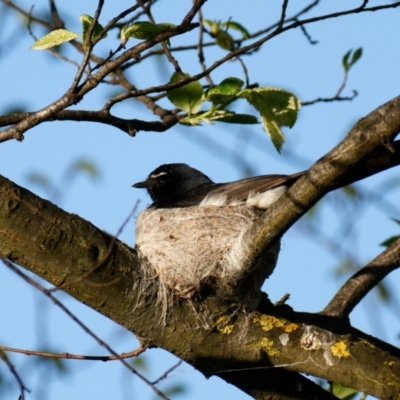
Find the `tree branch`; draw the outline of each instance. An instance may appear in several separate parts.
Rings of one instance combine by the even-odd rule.
[[[346,318],[354,308],[365,296],[372,289],[384,278],[392,271],[400,267],[400,239],[399,239],[367,265],[351,277],[340,289],[322,312],[322,315],[334,316],[340,318]]]
[[[323,196],[328,192],[348,182],[354,167],[370,154],[384,146],[393,151],[392,139],[400,132],[400,96],[380,107],[358,122],[342,142],[318,161],[281,197],[279,202],[275,202],[252,226],[247,233],[244,239],[248,246],[248,252],[245,257],[249,271],[256,263],[260,256],[279,238],[309,209]]]
[[[131,136],[135,136],[137,131],[147,131],[162,132],[167,130],[178,122],[177,118],[172,114],[165,111],[161,121],[146,121],[135,119],[125,119],[114,116],[103,110],[98,111],[80,110],[62,110],[49,117],[47,121],[85,121],[96,122],[113,126],[127,133]],[[4,126],[17,123],[30,117],[33,113],[28,112],[2,116],[0,118],[0,126]]]
[[[236,385],[249,393],[253,390],[261,392],[280,390],[267,378],[252,389],[245,384],[256,376],[275,377],[280,370],[292,389],[300,386],[293,383],[302,379],[296,374],[294,379],[286,369],[322,377],[370,393],[379,398],[394,398],[400,391],[400,383],[392,376],[400,376],[400,350],[348,328],[338,331],[338,322],[325,317],[294,313],[272,316],[261,314],[232,313],[218,305],[213,296],[206,296],[202,302],[190,304],[184,300],[175,303],[168,316],[168,323],[162,327],[159,305],[157,301],[157,279],[145,280],[135,250],[116,240],[114,250],[101,267],[84,279],[75,279],[82,276],[102,259],[109,249],[110,236],[77,216],[66,213],[47,201],[41,199],[24,189],[0,177],[0,253],[56,285],[68,281],[76,283],[64,289],[72,296],[129,329],[142,339],[142,345],[158,346],[169,350],[208,375],[215,374]],[[221,323],[221,314],[231,319],[227,328],[226,323]],[[293,393],[284,392],[285,398],[296,398]],[[297,394],[297,398],[309,398],[302,392]],[[343,368],[358,374],[343,374]],[[391,384],[378,384],[389,380]],[[186,329],[195,325],[197,329]]]
[[[23,120],[15,125],[0,132],[0,142],[12,139],[23,140],[23,133],[46,120],[56,113],[74,104],[77,104],[86,94],[97,86],[111,71],[116,69],[124,62],[132,57],[136,58],[141,52],[152,46],[173,36],[178,35],[191,30],[198,26],[197,22],[189,25],[177,27],[161,33],[148,40],[141,43],[128,50],[118,57],[105,63],[96,74],[92,75],[86,82],[78,87],[77,90],[71,90],[73,87],[57,100],[44,108],[31,114],[28,118]]]

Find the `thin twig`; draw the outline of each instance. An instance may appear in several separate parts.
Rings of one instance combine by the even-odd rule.
[[[134,6],[127,9],[115,17],[103,28],[102,32],[100,32],[96,41],[101,40],[101,37],[117,24],[119,20],[123,18],[130,13],[134,11],[140,7],[143,7],[147,2],[151,2],[151,0],[143,0],[137,2]],[[108,57],[100,61],[92,68],[92,72],[102,67],[106,62],[110,60],[121,50],[125,48],[125,44],[121,42],[117,48],[109,53]],[[144,13],[144,11],[139,11],[141,12],[132,17],[133,20]]]
[[[197,48],[198,52],[198,56],[200,65],[203,71],[207,70],[206,69],[205,59],[203,45],[204,28],[203,21],[203,16],[201,8],[200,8],[198,12],[199,30],[199,36]],[[205,78],[209,85],[213,88],[214,84],[212,80],[210,75],[206,75]]]
[[[345,97],[335,96],[328,98],[318,98],[313,100],[301,102],[302,106],[307,106],[312,105],[319,102],[332,102],[339,101],[337,102],[344,101],[351,101],[356,97],[358,96],[358,92],[355,90],[353,90],[353,94],[354,95]]]
[[[313,40],[311,36],[309,34],[306,29],[303,25],[300,25],[300,28],[302,32],[307,39],[310,44],[314,45],[318,43],[318,41],[317,40]]]
[[[29,18],[29,12],[27,12],[13,3],[12,1],[8,0],[0,0],[2,3],[11,8],[17,11],[24,16],[28,18]],[[49,29],[52,30],[54,29],[54,26],[46,21],[32,16],[31,19],[35,22],[36,22]]]
[[[307,6],[291,17],[286,20],[286,22],[293,22],[297,21],[300,16],[305,14],[313,8],[317,6],[320,0],[315,0]],[[277,23],[276,23],[268,27],[263,30],[250,34],[249,39],[256,38],[257,37],[269,32],[277,27]],[[171,47],[170,50],[172,52],[177,52],[189,50],[194,50],[198,49],[198,45],[188,45],[186,46]],[[162,54],[162,50],[154,50],[147,53],[141,57],[141,61],[149,57]],[[217,45],[214,39],[214,41],[203,43],[201,47],[209,47]],[[234,42],[239,48],[244,40],[248,40],[248,39],[244,39],[235,39]],[[136,61],[131,61],[133,62],[126,63],[122,68],[130,68]]]
[[[286,293],[281,299],[274,303],[274,306],[277,306],[285,304],[288,299],[290,298],[290,294],[288,293]]]
[[[4,352],[3,352],[0,347],[0,359],[4,361],[12,375],[13,375],[18,384],[20,390],[20,394],[19,398],[20,400],[24,400],[25,398],[25,392],[30,392],[30,391],[24,384],[21,378],[13,365]]]
[[[281,30],[285,21],[286,16],[286,12],[289,0],[283,0],[282,7],[281,15],[280,19],[278,23],[277,29],[278,31]]]
[[[173,89],[183,86],[191,82],[201,79],[227,61],[247,53],[252,50],[256,49],[269,40],[281,33],[298,27],[304,25],[324,20],[335,18],[346,15],[362,12],[371,12],[384,9],[392,8],[396,8],[400,6],[400,1],[392,4],[361,9],[357,8],[345,11],[328,14],[321,16],[315,17],[300,21],[296,21],[291,24],[284,26],[279,32],[276,30],[268,35],[247,46],[241,47],[229,53],[224,57],[214,63],[204,71],[191,77],[188,77],[178,82],[155,86],[144,89],[122,94],[113,98],[114,102],[119,102],[124,100],[127,98],[141,96]]]
[[[194,6],[191,8],[182,21],[181,24],[183,26],[190,24],[193,19],[197,13],[201,8],[207,0],[194,0]]]
[[[251,85],[250,84],[248,72],[248,70],[244,62],[241,57],[238,56],[236,59],[238,60],[241,65],[242,66],[245,78],[246,89],[247,88]]]
[[[139,44],[128,50],[115,59],[109,61],[95,74],[81,86],[77,92],[74,92],[75,81],[70,90],[58,100],[43,109],[36,112],[29,118],[20,122],[16,125],[3,130],[0,134],[0,142],[12,139],[22,140],[24,132],[31,128],[48,119],[57,112],[67,107],[80,101],[84,95],[95,88],[111,71],[115,71],[125,62],[158,43],[175,35],[183,33],[195,28],[198,23],[189,25],[182,25],[168,31],[160,33],[153,38]],[[263,37],[250,45],[242,47],[233,51],[214,63],[204,71],[194,76],[183,79],[179,82],[150,87],[142,90],[135,90],[116,97],[113,100],[114,104],[127,98],[145,96],[151,93],[158,93],[183,86],[190,82],[199,80],[209,74],[215,69],[229,60],[233,59],[238,56],[243,55],[258,48],[263,44],[275,36],[285,31],[319,21],[335,18],[346,15],[364,12],[371,12],[400,6],[400,2],[367,8],[355,8],[350,10],[333,13],[293,22],[282,27],[279,32],[275,31]],[[205,1],[196,1],[195,5],[187,15],[190,20]],[[97,38],[93,41],[92,46],[96,43]],[[314,2],[308,7],[313,7]],[[2,1],[7,3],[7,0],[0,0]],[[134,134],[134,130],[130,131]]]
[[[93,47],[102,37],[102,33],[92,40],[92,36],[96,25],[98,21],[104,4],[104,0],[99,0],[92,22],[86,34],[85,53],[84,57],[81,63],[75,76],[72,84],[70,88],[70,92],[75,92],[78,86],[84,72],[87,66],[89,66],[91,52]]]
[[[183,73],[181,68],[178,62],[173,56],[164,40],[162,42],[160,43],[163,49],[163,51],[168,60],[173,66],[175,70],[175,72],[183,76]],[[151,3],[149,4],[143,6],[143,7],[150,22],[154,24],[156,24],[156,22],[151,12]]]
[[[142,346],[135,350],[127,353],[122,353],[116,356],[99,356],[79,355],[68,353],[67,352],[61,353],[54,353],[37,351],[21,349],[8,347],[4,346],[0,346],[0,358],[1,356],[1,352],[4,351],[17,353],[24,354],[30,356],[37,356],[51,358],[65,359],[78,360],[101,361],[105,362],[108,361],[113,361],[135,357],[139,356],[141,354],[146,350],[147,350],[148,346]]]
[[[334,96],[334,98],[338,98],[344,89],[346,85],[348,77],[348,73],[346,71],[344,74],[343,80],[336,93]]]
[[[315,0],[307,6],[295,14],[291,17],[290,17],[285,21],[286,23],[290,22],[294,22],[298,21],[298,18],[303,15],[307,13],[312,9],[316,7],[319,4],[320,0]],[[277,27],[279,23],[280,22],[277,22],[268,27],[258,31],[250,35],[250,38],[255,38],[267,33],[271,31]],[[244,39],[239,39],[239,45],[243,40]]]
[[[183,360],[179,360],[179,361],[167,370],[158,378],[152,382],[154,386],[155,385],[156,385],[167,378],[169,374],[180,366],[183,362]]]
[[[64,23],[61,18],[59,14],[54,0],[49,0],[50,11],[55,27],[60,28],[64,28]]]
[[[400,267],[400,238],[394,242],[394,243],[367,265],[351,277],[341,288],[321,313],[321,314],[343,318],[347,317],[359,302],[385,277],[391,272]]]
[[[1,255],[0,256],[0,260],[12,271],[26,282],[41,292],[46,296],[57,306],[64,312],[78,325],[101,346],[108,350],[111,354],[116,357],[120,356],[110,346],[99,337],[95,334],[64,305],[55,297],[50,293],[48,293],[44,287],[24,273],[12,263]],[[169,398],[156,387],[146,378],[129,364],[124,360],[120,359],[120,361],[126,368],[145,382],[148,386],[152,388],[155,393],[165,400]]]
[[[23,120],[16,125],[5,129],[0,132],[0,142],[13,139],[22,141],[24,132],[52,117],[56,112],[60,111],[73,104],[77,104],[85,95],[96,87],[111,71],[115,71],[122,63],[156,44],[173,36],[185,33],[197,27],[199,23],[193,23],[184,27],[180,26],[158,34],[152,38],[138,44],[125,52],[115,60],[111,60],[87,81],[80,86],[79,90],[74,90],[74,83],[69,90],[56,101],[40,110],[33,113],[30,118]],[[171,115],[166,115],[167,119]]]

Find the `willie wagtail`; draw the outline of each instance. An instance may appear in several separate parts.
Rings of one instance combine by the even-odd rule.
[[[145,181],[134,184],[133,188],[146,188],[153,201],[150,207],[155,208],[172,208],[212,205],[216,206],[233,205],[243,205],[260,208],[266,208],[276,200],[293,183],[304,173],[302,172],[292,175],[270,175],[258,176],[227,183],[215,183],[203,173],[185,164],[164,164],[154,170]]]
[[[275,201],[307,171],[303,171],[290,175],[265,175],[247,178],[227,183],[215,183],[203,173],[185,164],[176,163],[162,165],[152,171],[146,180],[132,185],[136,188],[146,188],[153,201],[150,208],[174,208],[211,205],[218,206],[230,205],[235,206],[241,205],[263,209],[267,208]],[[394,141],[393,146],[393,152],[384,147],[369,155],[350,171],[339,184],[331,190],[337,189],[360,180],[387,169],[400,164],[400,141]]]

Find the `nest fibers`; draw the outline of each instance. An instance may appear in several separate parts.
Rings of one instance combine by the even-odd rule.
[[[270,274],[275,266],[279,250],[279,243],[273,246],[260,263],[251,271],[243,271],[244,259],[247,249],[243,239],[244,234],[263,211],[252,207],[204,206],[173,209],[147,209],[138,216],[136,224],[136,245],[146,279],[157,278],[159,282],[159,299],[163,304],[163,311],[167,309],[173,296],[192,298],[206,287],[212,287],[217,295],[233,300],[253,308],[258,304],[261,285]]]

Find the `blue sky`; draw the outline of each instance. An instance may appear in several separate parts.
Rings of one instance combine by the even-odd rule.
[[[80,175],[63,195],[59,204],[64,209],[79,215],[112,234],[116,232],[138,199],[141,210],[150,202],[145,193],[131,188],[132,184],[142,179],[159,164],[182,161],[201,170],[218,183],[238,179],[246,174],[291,173],[306,168],[337,144],[356,121],[400,93],[399,10],[395,9],[328,20],[308,25],[308,32],[318,43],[312,46],[299,29],[286,32],[268,43],[254,55],[244,57],[252,83],[283,88],[293,92],[303,101],[332,96],[343,80],[342,56],[350,49],[363,48],[363,56],[350,72],[344,95],[350,95],[354,89],[360,94],[351,102],[321,103],[301,109],[295,128],[285,130],[287,141],[281,155],[276,153],[261,125],[238,127],[222,123],[191,128],[179,125],[164,133],[139,132],[134,139],[112,127],[83,122],[62,122],[44,123],[27,132],[22,143],[10,141],[0,145],[0,174],[44,197],[49,195],[30,182],[27,175],[37,172],[58,183],[69,165],[79,159],[89,160],[98,166],[100,178],[94,181]],[[37,349],[45,343],[53,351],[100,355],[106,353],[59,310],[5,268],[0,266],[0,290],[4,300],[0,308],[1,331],[0,343],[12,347]],[[44,52],[29,50],[33,42],[27,31],[18,31],[14,14],[6,19],[0,31],[0,94],[0,112],[21,104],[29,110],[36,110],[59,98],[68,88],[76,69]],[[323,247],[324,235],[306,237],[310,228],[305,218],[285,235],[277,269],[263,287],[273,301],[279,300],[286,292],[292,294],[289,303],[297,310],[314,312],[322,309],[340,286],[344,277],[337,278],[334,271],[343,260],[339,250],[328,251]],[[326,236],[342,243],[343,248],[352,253],[359,264],[366,263],[382,251],[378,243],[399,232],[398,226],[389,218],[398,218],[399,191],[398,186],[399,168],[356,185],[363,194],[386,185],[384,202],[372,202],[364,209],[341,194],[331,194],[319,209],[314,228],[322,229]],[[153,399],[154,394],[116,362],[105,363],[66,361],[70,376],[49,379],[47,399],[126,399],[130,398]],[[281,10],[277,2],[241,1],[209,1],[202,10],[206,19],[239,21],[252,33],[276,21]],[[372,292],[351,316],[352,323],[359,328],[397,345],[400,325],[398,304],[395,299],[384,307]],[[193,399],[250,398],[217,378],[206,379],[187,365],[182,365],[161,387],[183,383],[188,390],[181,398]],[[132,334],[63,293],[58,297],[116,350],[126,352],[135,348],[137,343]],[[128,74],[139,88],[167,81],[173,68],[164,60],[156,62],[148,60]],[[27,399],[45,399],[39,388],[46,370],[43,366],[34,374],[29,373],[33,358],[11,354],[11,359],[33,392]],[[72,1],[62,3],[68,29],[80,32],[79,14],[94,14],[96,1]],[[148,364],[147,376],[154,379],[177,361],[175,357],[162,350],[149,350],[144,356]],[[179,23],[186,11],[187,3],[175,1],[180,7],[171,7],[163,0],[153,9],[156,22]],[[98,110],[116,89],[103,84],[74,108]],[[155,118],[141,105],[131,100],[112,111],[121,117],[151,120]],[[211,76],[216,83],[229,76],[244,77],[239,62],[229,62]],[[195,51],[186,54],[176,53],[183,69],[192,75],[200,71]],[[341,6],[352,7],[359,5],[358,1],[326,2],[308,16],[332,13]],[[131,4],[121,0],[117,6],[112,2],[106,2],[100,22],[104,23]],[[104,56],[118,44],[113,32],[95,51]],[[134,246],[134,220],[130,220],[119,238]],[[172,40],[172,47],[196,40],[197,30]],[[222,49],[206,50],[206,61],[208,65],[225,54]],[[399,272],[395,272],[385,281],[394,294],[398,288]],[[308,2],[298,1],[290,3],[288,15]],[[66,44],[67,55],[80,62],[80,55]],[[349,216],[358,215],[345,235],[343,231]],[[34,7],[34,14],[45,10],[47,2],[41,2]],[[27,11],[32,4],[24,0],[17,3]],[[249,107],[244,101],[237,109],[249,113]],[[34,28],[38,37],[45,33],[40,29]],[[339,216],[333,207],[336,203],[341,211]],[[370,1],[371,6],[382,2]]]

